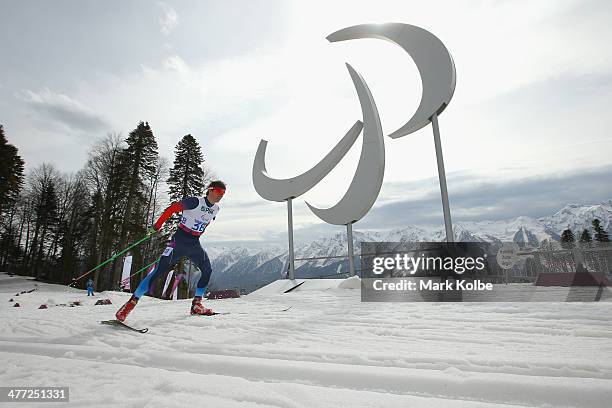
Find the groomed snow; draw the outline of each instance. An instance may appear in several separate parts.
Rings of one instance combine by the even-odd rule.
[[[100,320],[109,319],[130,294],[107,292],[88,298],[85,291],[35,282],[22,277],[0,274],[0,385],[5,386],[69,386],[71,402],[62,406],[87,407],[308,407],[497,407],[524,406],[547,407],[612,407],[612,302],[582,303],[362,303],[355,282],[321,284],[282,295],[281,290],[265,290],[237,299],[208,301],[205,305],[231,314],[196,318],[188,315],[190,301],[165,301],[144,297],[127,322],[137,327],[149,327],[149,333],[140,334],[98,324]],[[94,306],[96,299],[111,298],[112,306]],[[79,300],[84,304],[76,307],[58,306]],[[15,297],[16,293],[37,287],[36,291]],[[10,297],[22,305],[14,308]],[[37,309],[44,302],[49,309]]]

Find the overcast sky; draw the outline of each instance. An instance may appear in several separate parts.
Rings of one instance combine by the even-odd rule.
[[[457,86],[452,102],[439,118],[453,221],[507,219],[522,215],[537,217],[551,214],[568,203],[593,204],[612,198],[612,138],[610,133],[612,96],[612,4],[608,1],[395,1],[391,2],[239,1],[0,1],[0,121],[10,142],[17,146],[29,169],[47,161],[66,173],[80,170],[93,143],[110,132],[128,134],[141,120],[149,122],[158,141],[160,155],[173,159],[174,145],[189,132],[201,143],[207,163],[229,186],[219,218],[207,232],[209,241],[240,240],[283,241],[286,233],[285,205],[262,200],[252,188],[251,165],[260,138],[268,139],[267,168],[272,177],[284,178],[300,174],[319,161],[362,114],[344,62],[349,62],[366,79],[377,104],[385,135],[395,130],[409,119],[420,101],[421,81],[413,61],[397,46],[376,39],[329,44],[324,37],[341,28],[360,23],[404,22],[425,28],[442,40],[453,56],[457,71]],[[385,182],[376,205],[354,228],[386,228],[443,223],[431,126],[401,139],[386,138]],[[333,206],[344,194],[356,168],[361,146],[360,138],[344,160],[322,183],[294,203],[297,237],[308,239],[343,228],[324,226],[304,205],[305,200],[319,207]]]

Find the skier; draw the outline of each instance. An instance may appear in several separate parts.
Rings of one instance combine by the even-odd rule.
[[[94,296],[94,288],[93,290],[94,283],[92,279],[90,278],[89,278],[86,285],[87,285],[87,296]]]
[[[213,315],[212,310],[204,307],[201,302],[206,290],[212,271],[210,261],[206,252],[200,244],[199,238],[211,221],[215,219],[219,209],[218,203],[225,194],[226,184],[218,179],[208,184],[206,197],[186,197],[167,208],[153,226],[149,228],[149,233],[152,234],[159,230],[167,219],[174,213],[183,212],[178,228],[169,241],[155,269],[141,282],[129,301],[116,312],[116,320],[123,322],[136,305],[140,297],[149,291],[151,283],[167,273],[174,264],[182,257],[187,257],[201,270],[201,275],[197,285],[195,296],[193,300],[190,313],[194,315]]]

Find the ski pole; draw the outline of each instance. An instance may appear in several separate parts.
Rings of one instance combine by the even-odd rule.
[[[146,236],[117,254],[115,254],[110,258],[95,267],[83,274],[76,278],[73,278],[73,281],[67,286],[71,286],[77,282],[77,281],[93,272],[101,267],[114,260],[118,257],[132,248],[149,239],[153,235],[147,234]]]
[[[154,261],[142,268],[138,270],[138,271],[131,275],[129,276],[131,277],[142,272],[144,270],[145,270],[156,263],[160,261],[161,257],[159,257]]]

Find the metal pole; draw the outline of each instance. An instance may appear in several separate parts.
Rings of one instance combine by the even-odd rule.
[[[431,118],[433,128],[435,148],[437,159],[437,163],[443,210],[445,227],[447,242],[454,242],[454,235],[452,225],[446,181],[444,165],[440,137],[440,133],[438,124],[437,113],[435,113]]]
[[[349,268],[349,276],[355,276],[354,254],[353,245],[353,240],[352,223],[350,223],[346,225],[347,229],[347,238],[348,248]]]
[[[287,198],[288,220],[288,229],[289,251],[288,257],[289,267],[289,279],[292,280],[294,279],[294,251],[293,232],[293,228],[292,205],[292,198]]]
[[[587,270],[585,266],[584,258],[582,250],[579,248],[575,247],[573,248],[572,249],[572,254],[574,259],[575,265],[575,271],[578,272],[587,272]]]

